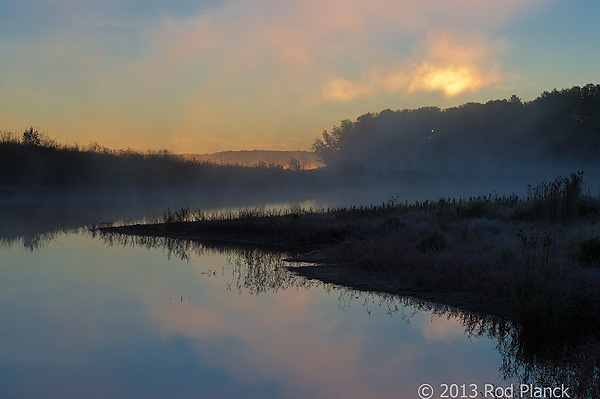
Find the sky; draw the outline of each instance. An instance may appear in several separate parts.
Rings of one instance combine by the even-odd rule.
[[[593,0],[259,0],[97,0],[2,0],[0,15],[0,131],[19,133],[30,125],[60,142],[83,145],[95,142],[110,148],[168,149],[178,153],[206,153],[228,150],[308,150],[323,130],[368,112],[429,106],[450,107],[466,103],[508,98],[514,93],[526,101],[535,99],[541,92],[600,82],[600,23],[600,2]]]

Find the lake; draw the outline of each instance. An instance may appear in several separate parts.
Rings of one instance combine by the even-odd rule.
[[[252,248],[216,249],[188,242],[186,257],[163,246],[122,245],[82,232],[63,233],[33,251],[17,243],[0,249],[0,312],[2,319],[0,346],[0,398],[91,398],[238,397],[329,398],[338,397],[403,398],[416,397],[418,387],[425,382],[439,388],[440,384],[509,384],[500,378],[501,357],[494,340],[469,337],[459,319],[405,303],[401,299],[353,291],[306,280],[287,271],[282,253],[265,253]]]
[[[22,203],[1,215],[6,222],[0,230],[0,398],[383,398],[500,397],[497,389],[518,388],[522,382],[551,387],[581,382],[568,366],[525,360],[508,324],[438,305],[395,296],[357,291],[300,277],[288,266],[305,267],[287,260],[295,254],[279,248],[259,248],[171,239],[92,234],[87,227],[93,221],[159,216],[166,202],[141,209],[135,199],[126,206],[116,202],[88,203],[79,210],[60,199],[55,203]],[[322,204],[308,201],[301,205],[318,207]]]

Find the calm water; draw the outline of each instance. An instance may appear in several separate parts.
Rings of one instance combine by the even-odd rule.
[[[469,337],[460,319],[412,306],[399,299],[355,292],[309,281],[288,272],[282,259],[286,254],[265,253],[249,248],[228,249],[208,248],[189,242],[122,243],[118,240],[109,241],[86,233],[61,234],[33,251],[18,242],[0,249],[0,398],[198,398],[202,397],[349,398],[417,398],[417,387],[427,382],[439,391],[440,384],[494,384],[505,386],[510,383],[500,378],[503,359],[494,339]]]

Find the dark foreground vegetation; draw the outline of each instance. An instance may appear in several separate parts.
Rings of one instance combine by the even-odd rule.
[[[600,339],[600,198],[591,194],[583,183],[581,172],[530,188],[527,198],[490,196],[399,204],[393,199],[376,206],[316,210],[295,208],[284,211],[243,210],[210,214],[185,208],[164,213],[162,219],[148,224],[101,228],[102,233],[113,233],[275,244],[296,248],[305,255],[299,259],[318,262],[316,266],[299,268],[297,272],[325,281],[344,284],[358,289],[402,294],[449,304],[473,311],[507,318],[519,326],[519,336],[531,345],[553,345],[558,343]]]

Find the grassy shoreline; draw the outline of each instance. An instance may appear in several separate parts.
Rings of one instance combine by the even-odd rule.
[[[436,202],[417,202],[413,204],[397,204],[393,199],[378,206],[318,210],[293,208],[286,211],[263,211],[249,209],[210,215],[184,208],[173,212],[169,209],[157,223],[99,228],[104,233],[113,233],[273,244],[297,249],[299,260],[315,262],[315,266],[297,268],[296,272],[305,276],[362,290],[407,295],[460,307],[466,310],[508,318],[520,326],[520,333],[526,341],[549,344],[571,340],[600,339],[600,198],[584,192],[581,174],[530,187],[528,198],[490,196],[465,199],[442,199]]]

